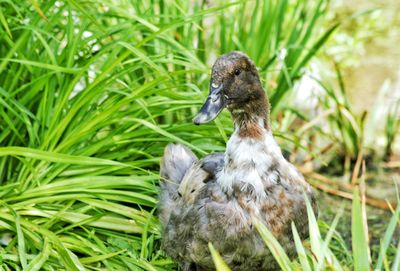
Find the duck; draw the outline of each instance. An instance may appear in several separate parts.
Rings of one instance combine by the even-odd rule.
[[[296,254],[291,227],[294,222],[302,240],[308,238],[308,224],[306,204],[306,196],[310,202],[315,213],[317,213],[315,194],[301,173],[290,163],[286,160],[272,133],[269,117],[270,106],[256,67],[252,60],[244,52],[234,51],[218,57],[212,68],[209,94],[199,112],[193,119],[194,124],[199,125],[212,122],[224,108],[230,112],[234,125],[234,130],[227,143],[225,152],[212,153],[199,160],[187,146],[171,143],[166,146],[160,164],[160,194],[158,208],[158,215],[162,230],[162,247],[166,254],[180,264],[181,270],[214,270],[214,264],[207,244],[212,243],[223,259],[232,270],[281,270],[253,224],[255,218],[262,222],[280,243],[291,258]]]

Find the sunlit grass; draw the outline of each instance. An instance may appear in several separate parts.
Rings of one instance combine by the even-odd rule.
[[[335,229],[340,220],[340,212],[335,218],[324,237],[321,233],[309,202],[307,204],[310,240],[309,246],[305,246],[300,240],[295,226],[291,225],[298,256],[295,260],[290,260],[275,238],[261,222],[257,220],[255,224],[266,244],[273,253],[282,270],[371,270],[371,268],[375,270],[398,270],[400,263],[397,258],[400,257],[400,247],[396,248],[397,254],[396,259],[388,260],[389,251],[388,248],[390,241],[394,236],[394,229],[400,217],[400,205],[394,211],[391,219],[388,225],[381,247],[378,260],[374,259],[375,266],[372,268],[367,232],[367,226],[363,219],[363,213],[359,195],[359,190],[355,188],[352,209],[352,253],[350,256],[350,265],[342,263],[337,257],[330,247],[335,234]],[[382,259],[387,259],[383,268]]]

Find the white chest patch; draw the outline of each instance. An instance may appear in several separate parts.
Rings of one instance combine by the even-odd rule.
[[[235,130],[228,142],[225,157],[225,163],[224,170],[221,171],[217,179],[222,188],[226,191],[231,191],[234,184],[242,184],[243,189],[250,184],[254,189],[257,196],[265,197],[265,187],[267,183],[276,182],[277,177],[270,173],[272,168],[283,159],[284,160],[280,149],[273,137],[270,131],[264,130],[261,139],[245,138],[240,137],[238,130]]]

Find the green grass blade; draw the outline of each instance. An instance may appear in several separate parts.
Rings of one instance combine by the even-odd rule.
[[[398,243],[396,251],[396,255],[394,260],[392,264],[391,271],[396,271],[400,270],[400,241],[398,241]]]
[[[26,251],[25,246],[25,240],[21,225],[20,221],[20,217],[19,214],[15,214],[15,222],[17,234],[18,242],[18,252],[21,265],[23,269],[26,269],[27,265]]]
[[[8,35],[9,35],[10,38],[12,38],[12,36],[11,32],[9,28],[9,26],[6,19],[5,18],[1,7],[0,9],[0,21]]]
[[[398,222],[400,218],[400,206],[398,203],[398,205],[392,216],[388,225],[383,239],[381,243],[379,256],[375,268],[376,270],[380,270],[382,269],[383,259],[387,252],[387,250],[391,242],[397,226]]]
[[[308,220],[309,226],[310,237],[311,249],[313,253],[317,259],[317,262],[323,262],[324,260],[323,241],[321,235],[315,215],[313,211],[313,209],[306,195],[304,195],[306,203]]]
[[[362,212],[361,204],[359,194],[359,188],[354,189],[353,195],[352,214],[352,224],[351,228],[352,236],[352,245],[354,261],[354,271],[366,271],[370,270],[369,260],[368,247],[367,237],[366,237],[363,223]]]
[[[308,261],[306,252],[299,235],[297,230],[293,222],[292,222],[291,226],[295,244],[299,260],[303,271],[310,271],[312,270],[310,265]]]
[[[144,120],[138,119],[133,119],[133,121],[140,123],[146,126],[156,132],[166,137],[171,139],[171,141],[175,142],[179,142],[186,145],[195,150],[196,150],[201,153],[205,153],[203,150],[196,146],[190,143],[185,141],[174,135],[151,123]]]
[[[77,73],[81,70],[77,68],[69,68],[56,65],[49,64],[36,61],[27,60],[19,59],[12,59],[0,58],[0,61],[3,61],[17,63],[25,65],[44,69],[59,72],[66,73],[70,73],[72,74]]]
[[[121,163],[109,160],[91,157],[77,156],[45,151],[30,148],[18,147],[0,147],[0,156],[19,156],[57,163],[75,164],[84,165],[93,165],[91,166],[99,165],[120,166],[124,167],[128,167],[128,165]]]
[[[218,252],[210,242],[208,245],[208,246],[212,256],[213,262],[214,260],[215,267],[217,271],[229,271],[231,270],[228,266],[224,261]]]
[[[41,270],[45,262],[48,260],[52,247],[47,238],[45,238],[42,250],[29,264],[26,268],[26,271],[37,271]]]
[[[260,234],[265,243],[271,252],[282,270],[287,271],[293,270],[292,269],[292,265],[290,260],[285,251],[273,235],[268,229],[261,221],[254,217],[253,222],[256,228]]]

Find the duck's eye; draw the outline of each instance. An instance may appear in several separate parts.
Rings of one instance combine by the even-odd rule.
[[[234,73],[237,77],[241,72],[241,70],[239,69],[235,69]]]

